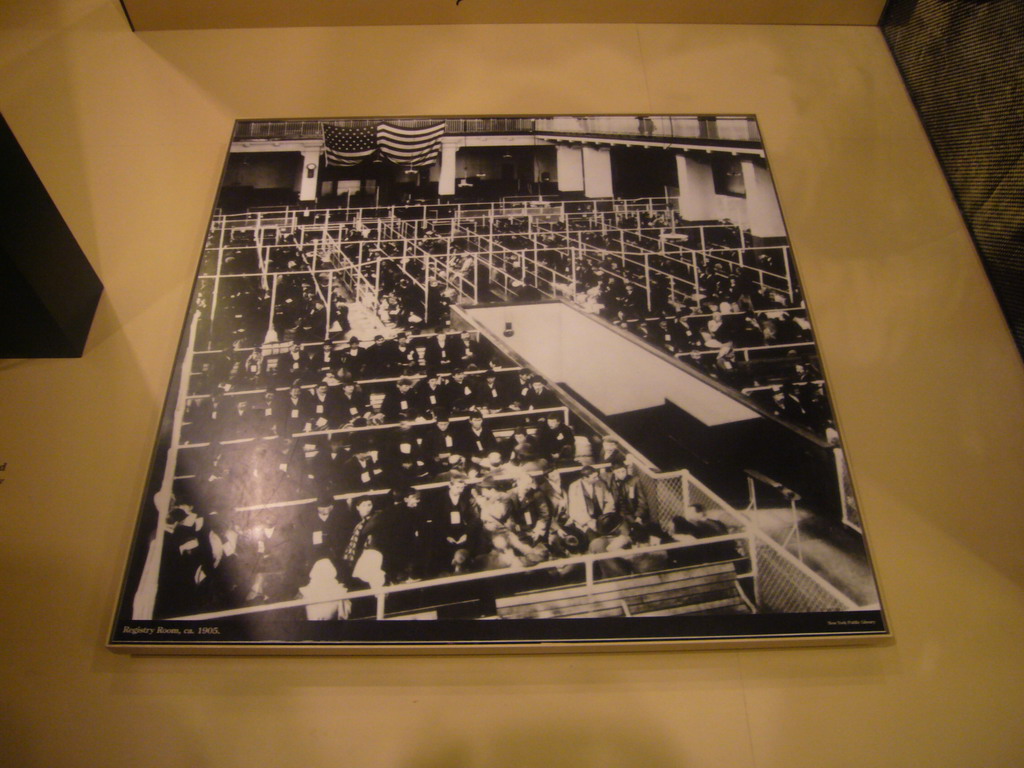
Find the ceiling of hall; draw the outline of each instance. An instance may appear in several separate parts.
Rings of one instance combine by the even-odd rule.
[[[682,0],[288,0],[120,0],[136,31],[222,28],[449,24],[547,23],[665,23],[877,25],[886,0]]]

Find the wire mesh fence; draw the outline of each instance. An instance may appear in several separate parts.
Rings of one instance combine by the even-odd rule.
[[[688,505],[700,505],[706,514],[746,533],[744,553],[751,558],[756,610],[761,613],[788,613],[844,611],[858,609],[856,603],[750,523],[749,519],[724,501],[684,470],[667,473],[655,473],[640,467],[639,478],[647,498],[652,517],[667,531],[673,531],[673,518],[681,514]]]

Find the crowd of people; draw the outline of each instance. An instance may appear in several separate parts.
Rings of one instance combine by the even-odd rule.
[[[665,227],[685,229],[677,214],[642,212],[569,218],[568,226],[539,224],[528,234],[524,224],[494,238],[502,247],[487,258],[501,274],[515,276],[520,297],[541,284],[549,293],[566,296],[586,310],[634,333],[684,363],[746,395],[766,411],[821,436],[834,424],[800,287],[796,282],[781,288],[787,256],[781,246],[741,249],[731,227],[709,228],[704,245],[713,253],[665,253],[659,238]],[[477,224],[474,231],[483,231],[484,224]]]
[[[429,334],[398,333],[391,339],[282,345],[276,354],[235,344],[228,352],[197,354],[180,435],[173,505],[166,519],[157,615],[168,617],[304,599],[308,618],[343,618],[358,610],[346,596],[353,591],[494,569],[519,568],[580,554],[619,551],[686,539],[684,515],[667,527],[654,517],[633,466],[616,444],[569,420],[569,412],[542,378],[512,363],[474,332],[446,331]],[[643,557],[604,559],[597,564],[601,575],[614,576],[667,565],[669,556],[656,552]],[[545,572],[554,580],[578,578],[576,571],[555,568]]]
[[[538,298],[549,294],[563,295],[746,396],[762,409],[822,437],[834,423],[799,285],[783,281],[788,256],[782,246],[742,248],[735,227],[706,227],[700,237],[672,211],[567,213],[550,221],[519,215],[465,219],[441,233],[428,222],[406,222],[401,230],[385,231],[373,220],[341,228],[336,245],[339,263],[362,262],[363,283],[375,286],[374,309],[379,318],[393,327],[423,330],[442,323],[456,297],[453,287],[476,284],[477,294],[499,298]],[[268,320],[254,326],[248,318],[266,318],[271,295],[276,291],[270,326],[274,338],[308,343],[324,338],[342,340],[349,329],[346,300],[351,287],[330,280],[314,268],[336,266],[329,259],[319,260],[315,243],[299,246],[293,233],[276,234],[266,249],[270,269],[285,270],[273,287],[249,272],[259,266],[251,253],[252,233],[233,234],[221,266],[220,328],[211,347],[241,340],[245,348],[257,345],[266,335]],[[694,248],[699,239],[707,253],[661,246],[666,231],[679,235]],[[487,251],[487,268],[473,270],[471,253]],[[445,255],[428,273],[423,254]],[[505,296],[492,294],[492,282],[505,285]]]
[[[177,452],[172,502],[163,523],[163,551],[156,615],[170,617],[301,599],[308,619],[360,616],[360,603],[347,597],[360,589],[417,582],[495,569],[517,569],[579,555],[635,550],[637,555],[600,558],[594,566],[602,577],[667,567],[677,557],[651,545],[724,535],[730,530],[698,506],[655,515],[636,469],[612,441],[602,440],[571,414],[544,380],[516,364],[475,333],[447,327],[456,283],[473,279],[482,291],[496,276],[471,258],[484,232],[500,247],[490,249],[488,266],[525,278],[517,287],[530,289],[530,275],[651,344],[747,395],[769,412],[823,434],[834,430],[799,289],[770,288],[757,271],[778,271],[779,249],[734,250],[725,236],[714,258],[649,252],[651,239],[682,222],[669,213],[574,215],[545,229],[523,216],[486,217],[438,232],[425,222],[403,224],[404,243],[371,221],[343,227],[329,246],[287,231],[232,231],[225,246],[210,250],[195,297],[200,319]],[[372,295],[365,304],[390,331],[362,339],[354,337],[348,312],[359,292],[352,278],[352,261]],[[579,578],[571,567],[542,569],[551,580]],[[422,254],[444,255],[430,270]]]
[[[727,534],[728,528],[696,509],[681,510],[668,529],[654,521],[642,486],[625,461],[615,458],[600,469],[588,464],[556,468],[542,458],[520,465],[495,467],[484,474],[450,471],[442,484],[406,485],[339,498],[323,489],[312,502],[279,507],[258,504],[253,508],[175,503],[165,521],[164,550],[157,616],[170,617],[306,598],[315,602],[306,608],[308,618],[347,618],[350,605],[346,596],[361,589],[410,583],[496,569],[519,569],[580,554],[618,552],[623,556],[598,561],[597,574],[608,577],[665,568],[673,561],[664,551],[628,553],[646,546]],[[551,585],[580,578],[582,567],[571,563],[542,571]]]

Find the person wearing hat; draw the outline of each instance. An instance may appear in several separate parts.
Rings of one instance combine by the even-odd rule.
[[[632,527],[643,528],[651,524],[648,500],[638,477],[631,470],[631,466],[621,459],[616,459],[602,476],[615,501],[615,511]]]
[[[350,425],[367,418],[369,410],[368,398],[353,380],[347,379],[342,381],[334,398],[338,422],[342,425]]]
[[[340,418],[336,393],[324,382],[322,381],[316,384],[309,399],[310,407],[312,414],[312,429],[320,431],[327,430],[338,426]]]
[[[491,345],[482,339],[479,333],[466,330],[461,333],[462,365],[474,365],[480,368],[485,368],[490,365],[493,354],[493,349]]]
[[[438,333],[426,342],[426,363],[428,367],[437,370],[446,370],[456,362],[461,362],[462,349],[461,344],[455,345],[447,333]]]
[[[448,388],[442,384],[440,373],[436,370],[429,370],[424,378],[416,385],[413,394],[418,412],[426,414],[431,413],[438,409],[450,409],[449,392]]]
[[[395,383],[394,388],[385,388],[383,400],[380,407],[387,421],[397,421],[413,418],[420,412],[418,399],[414,389],[414,379],[404,376]]]
[[[452,429],[448,410],[440,409],[435,412],[435,423],[425,428],[423,443],[425,453],[432,460],[434,471],[447,468],[448,458],[454,451],[458,438],[457,431]]]
[[[475,407],[477,396],[477,390],[473,384],[467,376],[467,371],[461,367],[452,371],[450,380],[443,385],[445,392],[445,399],[451,409],[456,410],[465,410]]]
[[[297,479],[300,493],[314,495],[326,486],[331,477],[331,467],[322,448],[323,437],[313,436],[300,440],[302,455],[297,468]]]
[[[394,342],[394,346],[390,348],[390,356],[388,364],[388,375],[394,376],[409,372],[413,366],[416,355],[414,348],[410,343],[407,334],[403,331],[398,333]]]
[[[314,347],[310,355],[310,368],[315,371],[324,372],[328,371],[333,372],[339,367],[341,361],[332,341],[327,339],[318,347]]]
[[[575,437],[571,428],[563,422],[563,416],[561,412],[552,411],[545,414],[543,423],[538,426],[535,439],[539,453],[550,460],[557,462],[572,462],[575,456]]]
[[[327,466],[328,484],[333,489],[338,486],[345,466],[351,459],[352,455],[348,448],[348,443],[344,434],[336,432],[330,435],[327,448],[324,453],[324,460]]]
[[[360,345],[359,339],[353,335],[348,341],[348,345],[340,354],[341,364],[353,380],[358,380],[362,377],[364,362],[364,351]]]
[[[547,477],[547,460],[537,459],[521,466],[523,473],[516,489],[516,503],[512,515],[516,531],[523,540],[534,546],[549,546],[557,511],[553,493]]]
[[[414,579],[421,578],[426,568],[426,563],[431,560],[429,533],[433,526],[433,521],[428,517],[427,506],[422,504],[422,493],[414,487],[404,486],[393,492],[394,501],[383,508],[379,514],[376,539],[377,545],[383,556],[382,567],[391,585]]]
[[[313,413],[309,393],[301,387],[301,381],[297,379],[292,382],[290,388],[283,398],[281,412],[282,422],[278,429],[279,436],[289,436],[311,430]]]
[[[535,376],[531,370],[527,368],[521,368],[518,372],[518,379],[515,384],[513,392],[510,399],[510,407],[517,410],[523,410],[527,409],[526,403],[532,387],[532,382]]]
[[[480,410],[487,413],[491,413],[509,409],[512,402],[506,387],[502,385],[495,370],[488,370],[482,377],[482,381],[478,384],[473,401]]]
[[[567,491],[567,516],[575,526],[589,537],[594,538],[599,535],[598,522],[603,518],[607,520],[615,514],[614,498],[608,488],[598,475],[597,470],[591,466],[584,466],[580,473],[580,477],[570,484]]]
[[[364,495],[353,499],[351,510],[341,531],[342,548],[339,571],[340,579],[350,588],[357,588],[363,585],[355,583],[356,577],[354,571],[361,556],[375,538],[378,518],[375,497]]]
[[[410,422],[403,422],[396,431],[390,432],[381,452],[382,483],[391,487],[401,487],[422,482],[428,477],[430,470],[423,437],[414,430]]]
[[[222,419],[220,440],[234,440],[247,439],[259,436],[259,426],[254,412],[250,407],[249,403],[244,396],[235,396],[230,398],[230,408]]]
[[[285,353],[279,357],[275,366],[279,382],[283,384],[298,381],[300,385],[313,380],[315,369],[311,367],[309,359],[303,352],[301,346],[296,343],[292,343]]]
[[[529,390],[525,395],[523,404],[525,409],[530,410],[542,409],[556,407],[561,404],[556,393],[548,388],[544,380],[538,376],[534,376],[530,380]]]
[[[506,531],[512,523],[512,507],[510,497],[499,490],[498,485],[493,476],[487,474],[476,485],[473,491],[474,500],[479,511],[480,519],[485,531],[492,534],[499,531]]]
[[[436,466],[438,470],[433,477],[434,482],[449,482],[453,476],[460,475],[468,478],[467,465],[467,461],[465,457],[456,453],[450,453],[445,464],[440,463]]]
[[[293,521],[280,510],[264,509],[257,514],[255,524],[249,527],[239,541],[239,555],[243,565],[253,577],[246,600],[250,602],[275,602],[290,599],[295,595],[302,578],[302,566],[301,551]]]
[[[388,375],[393,355],[391,346],[392,342],[386,342],[383,335],[378,334],[374,337],[373,344],[363,351],[363,367],[362,376],[366,379],[384,378]]]
[[[344,523],[343,514],[333,496],[329,492],[323,491],[319,493],[313,509],[304,509],[299,522],[299,541],[303,551],[303,559],[307,573],[317,561],[326,558],[337,567],[342,553],[342,530]]]
[[[344,467],[340,481],[343,489],[349,492],[379,487],[381,482],[382,469],[374,458],[373,453],[367,445],[357,451]]]
[[[534,440],[524,426],[520,425],[515,428],[509,437],[501,441],[499,446],[505,461],[517,466],[529,461],[533,461],[542,456]]]

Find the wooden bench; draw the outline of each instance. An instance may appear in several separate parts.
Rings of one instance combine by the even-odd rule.
[[[595,581],[591,587],[586,585],[529,591],[498,599],[496,603],[498,616],[502,618],[572,618],[622,616],[660,616],[690,613],[725,613],[750,612],[741,594],[733,562],[722,562]]]

